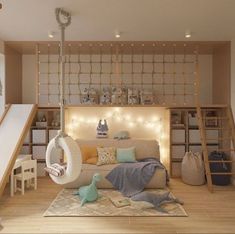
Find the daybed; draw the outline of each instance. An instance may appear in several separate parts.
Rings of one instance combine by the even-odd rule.
[[[160,158],[159,144],[156,140],[136,139],[127,139],[123,140],[109,139],[102,139],[86,140],[76,139],[78,145],[86,145],[108,147],[122,148],[135,147],[136,151],[136,159],[138,160],[143,159],[149,157],[153,157]],[[67,188],[77,188],[83,185],[89,184],[91,180],[93,175],[97,172],[101,174],[103,179],[97,183],[97,188],[112,188],[112,184],[104,177],[115,167],[120,164],[115,164],[103,165],[99,166],[90,164],[83,164],[81,174],[77,180],[65,186]],[[166,185],[166,171],[163,169],[156,169],[155,174],[145,188],[164,188]]]

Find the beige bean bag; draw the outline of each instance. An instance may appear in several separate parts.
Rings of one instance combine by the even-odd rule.
[[[182,162],[181,169],[181,174],[183,182],[190,185],[201,185],[205,183],[205,174],[204,165],[201,154],[200,153],[186,152]]]

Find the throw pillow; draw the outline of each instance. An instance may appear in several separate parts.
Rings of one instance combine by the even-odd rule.
[[[85,145],[81,145],[80,148],[81,152],[82,160],[83,163],[87,163],[87,159],[88,160],[91,158],[96,158],[94,157],[98,158],[97,150],[96,146]]]
[[[98,156],[90,158],[88,158],[85,162],[88,164],[92,164],[96,165],[98,161]]]
[[[136,162],[135,153],[135,147],[132,147],[128,148],[117,148],[117,161],[121,163],[132,162]]]
[[[112,164],[117,163],[116,159],[115,148],[111,147],[105,147],[101,148],[99,147],[97,148],[98,156],[98,160],[97,165]]]

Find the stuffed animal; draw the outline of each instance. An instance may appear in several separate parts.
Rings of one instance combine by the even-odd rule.
[[[140,93],[140,101],[142,105],[149,104],[154,104],[154,95],[152,90],[141,90]]]
[[[99,122],[97,128],[97,138],[107,138],[108,136],[108,129],[109,131],[108,125],[106,120],[105,119],[103,124],[101,119],[100,121],[99,119]]]
[[[136,89],[132,89],[128,88],[128,104],[139,104],[139,91]]]
[[[81,104],[97,104],[97,93],[95,89],[93,88],[85,88],[81,91],[82,95]]]
[[[85,203],[90,202],[96,201],[100,196],[99,197],[98,191],[96,187],[96,182],[100,181],[102,177],[101,176],[99,173],[95,173],[93,176],[93,177],[92,181],[90,185],[80,187],[78,191],[78,192],[75,193],[75,195],[79,195],[81,201],[81,205],[82,207]]]
[[[111,100],[112,104],[126,104],[127,102],[127,91],[125,87],[112,87],[112,93]]]
[[[102,93],[100,97],[100,104],[110,104],[111,102],[111,98],[109,89],[106,87],[104,87],[102,91]]]
[[[180,200],[172,196],[168,191],[161,194],[156,194],[149,192],[145,191],[134,195],[130,198],[134,201],[143,201],[151,203],[155,208],[157,210],[161,212],[167,213],[167,212],[164,208],[160,207],[164,204],[169,203],[177,203],[182,204],[184,203]]]

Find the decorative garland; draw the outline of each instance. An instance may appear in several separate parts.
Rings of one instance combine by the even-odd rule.
[[[123,114],[119,108],[115,108],[115,110],[111,112],[109,112],[103,116],[101,117],[92,117],[88,118],[83,116],[76,117],[78,116],[73,116],[71,120],[71,124],[67,125],[68,130],[73,130],[78,127],[82,125],[89,125],[93,124],[97,125],[100,119],[108,120],[112,120],[116,122],[125,123],[127,123],[127,127],[131,128],[139,126],[143,126],[150,129],[154,130],[155,132],[159,134],[162,130],[162,119],[156,116],[155,116],[150,119],[146,120],[147,119],[142,117],[138,117],[135,119],[129,114]]]

